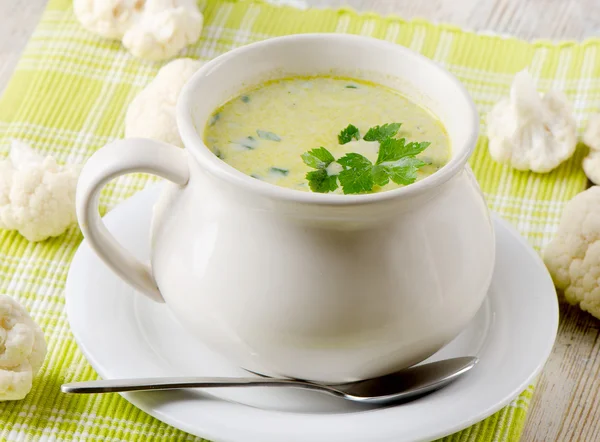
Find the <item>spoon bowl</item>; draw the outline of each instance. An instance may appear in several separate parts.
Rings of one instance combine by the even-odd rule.
[[[180,377],[166,378],[115,379],[79,382],[65,384],[61,386],[62,393],[81,394],[89,394],[194,388],[269,387],[290,387],[317,391],[355,402],[374,404],[384,404],[407,401],[444,387],[474,367],[479,360],[475,357],[458,357],[415,366],[384,376],[343,384],[327,385],[293,379],[279,379],[266,377],[258,378]]]

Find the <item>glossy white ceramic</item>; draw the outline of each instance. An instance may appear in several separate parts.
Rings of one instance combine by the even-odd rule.
[[[311,392],[270,390],[213,390],[210,395],[198,391],[126,393],[125,398],[146,412],[176,427],[215,442],[409,442],[433,440],[464,428],[490,415],[509,403],[530,384],[541,369],[552,348],[558,324],[558,305],[552,281],[539,257],[509,225],[495,217],[497,249],[494,276],[484,304],[459,336],[428,360],[433,360],[465,355],[477,355],[481,360],[470,373],[442,390],[408,404],[373,409]],[[71,329],[83,353],[102,378],[190,375],[199,376],[249,376],[247,373],[201,343],[183,327],[164,304],[154,302],[136,292],[108,269],[91,249],[85,239],[73,259],[66,286],[66,309]],[[120,205],[104,218],[109,230],[136,258],[146,262],[149,258],[149,232],[152,207],[160,191],[155,187],[143,191]],[[526,404],[520,401],[513,406],[521,407]]]
[[[493,228],[483,196],[466,162],[476,143],[479,117],[464,87],[451,75],[431,61],[400,46],[370,38],[330,34],[280,37],[243,47],[216,58],[201,68],[184,88],[178,104],[178,123],[186,151],[151,140],[122,140],[101,149],[85,164],[77,190],[77,213],[83,233],[100,257],[120,276],[153,299],[166,301],[176,318],[202,341],[240,366],[260,373],[328,382],[343,382],[382,375],[424,360],[456,336],[472,318],[481,305],[490,282],[494,260]],[[366,77],[393,86],[429,108],[442,120],[451,139],[453,154],[448,164],[430,177],[404,188],[376,194],[350,196],[307,193],[275,186],[250,178],[219,160],[202,143],[204,123],[216,107],[244,87],[274,76],[330,72]],[[159,203],[153,222],[151,268],[133,259],[104,229],[95,204],[100,190],[110,178],[133,171],[151,172],[173,181]]]

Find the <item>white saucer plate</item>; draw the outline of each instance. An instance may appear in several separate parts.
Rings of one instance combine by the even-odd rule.
[[[160,420],[192,434],[214,441],[273,442],[327,441],[332,442],[388,442],[432,440],[461,430],[489,416],[507,404],[526,388],[542,368],[554,343],[558,322],[558,306],[552,282],[540,258],[506,222],[494,217],[496,231],[497,253],[494,277],[485,303],[467,328],[453,341],[433,356],[430,360],[475,354],[481,361],[469,374],[444,389],[407,404],[377,408],[352,403],[313,392],[265,388],[131,393],[122,395],[131,403]],[[72,331],[84,355],[103,379],[184,375],[207,376],[250,376],[247,372],[232,365],[191,336],[176,322],[166,305],[155,303],[133,290],[107,269],[84,240],[75,256],[69,272],[66,290],[67,312]],[[139,258],[148,261],[149,251],[149,228],[153,205],[160,191],[160,186],[153,186],[141,192],[118,206],[104,218],[109,229],[121,243]]]

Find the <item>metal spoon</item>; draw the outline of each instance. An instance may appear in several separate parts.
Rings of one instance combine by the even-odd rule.
[[[78,394],[107,393],[192,388],[255,387],[288,387],[312,390],[325,393],[352,401],[375,404],[383,404],[410,399],[444,387],[475,366],[478,361],[476,357],[459,357],[411,367],[385,376],[350,383],[331,385],[324,385],[293,379],[259,378],[182,377],[162,378],[114,379],[70,383],[62,385],[62,392]]]

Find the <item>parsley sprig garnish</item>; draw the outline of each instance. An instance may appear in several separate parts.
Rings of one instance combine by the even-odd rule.
[[[381,142],[388,138],[394,137],[400,128],[402,123],[391,123],[389,124],[385,124],[381,126],[375,126],[369,129],[365,135],[363,139],[367,141],[377,141]]]
[[[415,157],[429,146],[429,142],[407,142],[405,138],[394,138],[400,127],[401,123],[391,123],[370,128],[363,139],[367,141],[376,141],[380,143],[377,160],[374,165],[367,157],[357,153],[348,153],[337,160],[326,148],[322,147],[305,152],[302,156],[304,163],[315,170],[307,173],[306,178],[312,191],[322,193],[333,191],[338,188],[338,178],[344,194],[355,194],[372,192],[374,185],[385,186],[390,180],[397,184],[406,185],[414,183],[417,178],[417,171],[427,163]],[[359,129],[351,124],[342,130],[338,136],[339,144],[345,144],[353,139],[360,139]],[[332,163],[338,163],[341,167],[341,172],[332,167]]]
[[[355,125],[349,124],[346,128],[342,130],[338,136],[338,140],[341,145],[345,144],[349,142],[353,139],[360,140],[360,135],[359,130]]]

